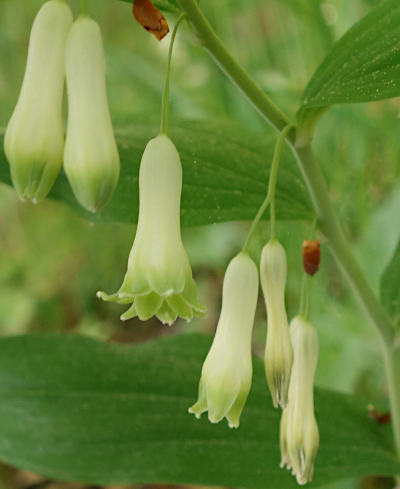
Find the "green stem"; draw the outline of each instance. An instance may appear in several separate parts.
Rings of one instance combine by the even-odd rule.
[[[275,238],[275,196],[277,179],[279,167],[283,145],[289,132],[293,128],[293,124],[288,124],[281,133],[278,138],[274,153],[273,159],[271,167],[268,190],[268,194],[270,198],[271,206],[271,238]]]
[[[267,194],[256,215],[252,223],[244,244],[242,251],[247,251],[250,243],[258,224],[269,204],[274,205],[275,197],[275,193],[277,178],[281,156],[282,148],[288,133],[292,129],[293,125],[288,124],[280,134],[277,140],[271,165]],[[275,235],[275,214],[274,207],[271,211],[271,234]]]
[[[177,0],[180,10],[185,13],[193,28],[205,48],[216,63],[231,80],[243,93],[251,102],[266,121],[274,127],[280,133],[289,122],[287,116],[277,107],[263,90],[253,82],[251,78],[247,73],[235,60],[226,49],[222,42],[213,30],[207,19],[203,15],[196,1],[197,0]]]
[[[394,329],[389,317],[376,297],[357,262],[352,254],[349,243],[344,234],[331,204],[327,187],[320,168],[315,160],[310,145],[300,148],[295,147],[295,138],[292,134],[288,134],[287,141],[293,151],[306,183],[313,202],[321,229],[328,240],[328,244],[332,253],[356,295],[370,322],[376,330],[382,346],[389,389],[389,394],[397,452],[400,458],[400,373],[398,353],[396,359],[393,347],[394,337]],[[199,38],[210,55],[225,73],[240,89],[264,118],[279,132],[288,124],[288,118],[282,112],[257,85],[226,49],[200,10],[195,0],[177,0],[178,5],[187,16]]]
[[[87,0],[81,0],[80,3],[80,13],[83,15],[87,15]]]
[[[319,227],[328,240],[328,246],[363,307],[364,311],[385,345],[391,345],[394,334],[392,323],[372,290],[361,269],[350,250],[349,244],[339,224],[330,201],[328,190],[320,169],[309,146],[295,149],[292,145],[292,148],[306,183],[318,217]]]
[[[176,36],[178,28],[181,22],[185,16],[185,14],[181,14],[178,18],[173,30],[172,33],[169,47],[167,65],[167,69],[164,89],[162,101],[161,120],[160,130],[160,134],[168,135],[169,131],[169,106],[170,86],[170,82],[171,66],[173,49]]]
[[[387,376],[391,415],[393,427],[395,446],[397,453],[400,454],[400,379],[400,348],[394,348],[390,349],[388,348],[384,350],[384,358],[385,368]],[[396,478],[397,483],[400,487],[400,474]]]
[[[301,296],[300,300],[299,315],[300,315],[304,316],[308,321],[309,317],[309,276],[305,273],[303,274],[302,287]]]

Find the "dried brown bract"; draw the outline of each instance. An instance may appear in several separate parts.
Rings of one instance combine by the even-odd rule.
[[[320,242],[317,240],[312,241],[304,240],[303,243],[303,264],[304,270],[307,274],[312,276],[318,271],[320,262]]]
[[[169,32],[169,27],[167,22],[162,13],[148,0],[135,0],[133,4],[133,13],[136,20],[149,32],[155,36],[158,40],[162,40]]]

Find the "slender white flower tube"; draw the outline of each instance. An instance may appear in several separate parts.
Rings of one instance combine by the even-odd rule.
[[[262,251],[260,269],[261,282],[267,311],[268,321],[267,339],[265,353],[265,368],[267,381],[275,408],[279,405],[284,409],[287,403],[289,382],[293,359],[293,354],[285,305],[285,290],[287,271],[287,263],[285,250],[277,239],[271,239]]]
[[[31,31],[26,69],[24,79],[16,107],[7,127],[4,140],[4,150],[9,163],[13,184],[21,200],[37,203],[45,198],[52,186],[61,168],[64,145],[64,132],[62,118],[62,102],[65,76],[64,57],[66,40],[73,21],[72,11],[63,0],[50,0],[41,7],[34,21]]]
[[[216,423],[226,417],[230,428],[239,426],[240,416],[246,401],[252,381],[251,339],[258,293],[258,272],[254,263],[247,254],[242,252],[231,261],[226,271],[223,285],[222,306],[221,313],[213,343],[203,365],[199,387],[199,394],[198,401],[188,410],[198,418],[208,409],[208,418],[212,423]]]
[[[64,168],[74,193],[77,199],[83,207],[94,213],[107,203],[114,191],[119,178],[120,162],[109,110],[106,89],[106,69],[101,31],[97,23],[86,15],[81,15],[72,26],[68,39],[66,49],[66,76],[68,95],[68,110],[69,108],[67,135],[64,153]]]
[[[102,299],[132,305],[121,317],[122,321],[136,316],[145,321],[154,315],[167,324],[172,325],[178,316],[190,321],[194,316],[203,317],[205,313],[205,307],[198,302],[196,286],[192,276],[191,266],[182,242],[180,228],[180,203],[182,183],[182,170],[179,155],[172,141],[165,135],[159,135],[147,144],[141,162],[139,176],[139,189],[140,201],[138,225],[134,242],[128,261],[128,269],[121,287],[117,293],[110,295],[99,291],[97,295]]]
[[[298,483],[302,485],[312,480],[314,469],[314,461],[319,445],[319,432],[314,413],[313,383],[318,357],[318,340],[316,331],[310,323],[302,316],[297,316],[291,321],[290,330],[294,353],[294,359],[289,389],[289,396],[288,405],[282,414],[281,427],[281,467],[286,465],[296,477]]]

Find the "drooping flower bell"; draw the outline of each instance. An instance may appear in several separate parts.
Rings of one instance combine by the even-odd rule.
[[[246,401],[251,386],[252,380],[251,338],[258,293],[258,274],[256,266],[246,253],[242,252],[231,261],[226,271],[223,285],[222,308],[214,340],[203,366],[199,386],[199,394],[198,401],[188,410],[198,418],[208,409],[208,418],[213,423],[217,423],[226,416],[230,428],[239,426],[240,416]]]
[[[288,405],[283,412],[280,426],[281,462],[281,467],[287,466],[296,477],[298,483],[302,485],[312,480],[314,469],[314,461],[319,445],[319,432],[314,413],[313,383],[318,357],[318,340],[316,330],[303,316],[297,316],[291,321],[290,330],[294,353],[294,359],[290,381]]]
[[[66,46],[66,76],[68,95],[68,124],[66,141],[64,153],[64,168],[76,198],[82,206],[91,212],[95,212],[105,205],[111,197],[118,181],[120,168],[119,154],[115,140],[108,104],[106,88],[106,67],[101,32],[97,23],[86,15],[81,15],[72,26]]]
[[[129,257],[127,273],[121,287],[117,293],[110,295],[98,291],[98,296],[104,300],[133,305],[120,317],[123,321],[137,316],[142,320],[147,320],[154,315],[162,322],[170,325],[174,323],[178,316],[190,321],[194,316],[203,317],[205,313],[205,307],[198,302],[196,285],[193,279],[191,266],[182,242],[180,228],[180,203],[182,183],[182,169],[179,155],[172,141],[163,133],[147,143],[141,162],[139,176],[139,190],[140,202],[138,223],[135,240]]]
[[[265,368],[267,380],[275,408],[279,405],[284,409],[287,403],[290,375],[293,359],[293,354],[285,305],[285,290],[287,271],[287,263],[285,250],[277,239],[271,239],[262,251],[260,269],[261,282],[267,311],[268,321],[267,339],[265,353]]]
[[[63,0],[50,0],[42,6],[36,17],[31,30],[27,62],[24,79],[16,107],[7,127],[4,140],[4,150],[9,163],[13,184],[21,200],[37,203],[44,199],[50,190],[61,168],[64,145],[64,131],[62,117],[62,104],[65,74],[64,57],[66,40],[73,21],[72,11]]]

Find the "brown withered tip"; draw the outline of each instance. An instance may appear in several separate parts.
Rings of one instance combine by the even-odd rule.
[[[391,414],[390,412],[382,413],[375,409],[373,405],[368,405],[369,417],[376,421],[377,423],[386,425],[387,424],[391,423]]]
[[[312,276],[318,271],[320,262],[320,244],[319,240],[310,241],[305,239],[303,242],[303,264],[304,270],[307,274]]]
[[[152,4],[150,0],[135,0],[133,4],[133,13],[135,18],[145,29],[156,37],[160,41],[167,35],[169,31],[169,27],[167,22],[162,13]]]

